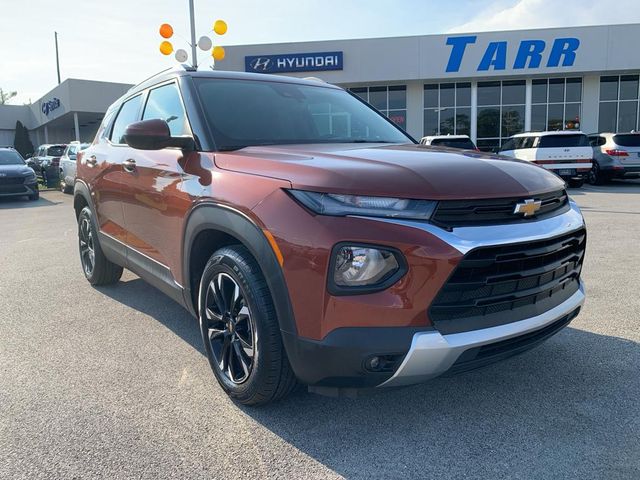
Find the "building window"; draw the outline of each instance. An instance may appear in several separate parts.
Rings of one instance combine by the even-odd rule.
[[[424,136],[449,134],[470,135],[471,101],[471,83],[443,83],[441,84],[424,84]]]
[[[397,85],[395,86],[384,86],[356,87],[348,89],[353,93],[372,105],[400,127],[406,130],[407,103],[406,98],[406,85]]]
[[[524,131],[526,87],[524,79],[514,81],[494,81],[478,82],[477,101],[478,105],[477,116],[477,144],[479,149],[486,151],[497,151],[502,143],[510,136]]]
[[[531,130],[535,131],[575,129],[579,129],[580,125],[582,94],[582,78],[551,78],[549,79],[533,79],[532,84],[532,97]]]
[[[639,75],[625,75],[621,76],[604,76],[600,78],[600,90],[599,119],[598,126],[599,132],[625,132],[633,130],[638,130],[640,123],[638,116],[639,106]]]

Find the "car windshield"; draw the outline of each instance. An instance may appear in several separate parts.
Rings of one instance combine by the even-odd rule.
[[[590,146],[587,135],[581,134],[565,134],[563,135],[546,135],[541,137],[540,141],[539,148],[548,148],[571,147],[581,147]]]
[[[414,143],[410,138],[377,112],[344,90],[328,87],[264,81],[195,78],[196,84],[217,148],[221,150],[234,150],[247,146],[289,144],[333,143]]]
[[[438,146],[443,146],[455,148],[466,149],[470,149],[472,150],[476,148],[472,141],[469,139],[458,138],[460,139],[436,139],[432,140],[431,145]]]
[[[11,150],[0,150],[0,165],[17,165],[24,164],[22,157],[15,151]]]
[[[613,142],[620,146],[627,147],[640,147],[640,134],[618,134],[613,137]]]
[[[47,148],[47,156],[51,156],[56,157],[62,156],[66,147],[62,145],[57,145],[59,146],[52,146]]]

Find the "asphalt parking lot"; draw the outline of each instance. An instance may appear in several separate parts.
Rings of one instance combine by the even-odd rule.
[[[78,258],[71,196],[45,191],[38,202],[0,199],[0,478],[340,478],[640,478],[640,214],[640,180],[572,191],[573,198],[581,205],[590,231],[584,274],[588,298],[582,313],[567,329],[529,353],[485,369],[408,388],[356,399],[333,399],[300,392],[275,405],[260,409],[238,408],[218,388],[203,352],[196,321],[177,305],[129,272],[116,286],[93,288],[83,278]]]

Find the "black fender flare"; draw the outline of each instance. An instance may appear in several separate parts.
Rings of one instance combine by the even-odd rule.
[[[74,186],[74,209],[75,211],[76,199],[81,196],[87,204],[91,210],[95,219],[95,211],[89,188],[83,181],[76,179]],[[76,210],[76,217],[79,213]]]
[[[251,252],[261,269],[271,293],[281,332],[292,334],[297,334],[297,330],[287,286],[281,266],[270,244],[261,228],[245,214],[229,206],[210,202],[198,204],[192,211],[187,220],[183,238],[183,271],[185,302],[192,306],[191,278],[190,269],[191,248],[198,234],[206,230],[214,230],[222,232],[236,238]]]

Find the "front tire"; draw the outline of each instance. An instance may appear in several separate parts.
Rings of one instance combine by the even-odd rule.
[[[95,286],[112,284],[117,282],[121,278],[123,271],[122,267],[108,260],[101,249],[98,239],[97,232],[90,208],[85,206],[78,217],[78,232],[79,250],[81,263],[85,276],[90,283]]]
[[[237,245],[222,248],[214,253],[206,265],[201,280],[198,299],[200,327],[208,360],[219,384],[230,397],[245,405],[261,405],[280,399],[292,391],[297,383],[285,352],[272,298],[266,282],[256,261],[245,247]]]
[[[72,193],[72,187],[68,186],[66,183],[64,174],[62,170],[60,172],[60,189],[62,193],[68,194]]]

